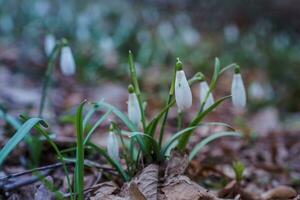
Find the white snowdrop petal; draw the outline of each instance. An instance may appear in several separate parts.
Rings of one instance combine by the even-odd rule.
[[[190,87],[186,78],[185,74],[183,70],[181,70],[176,72],[175,87],[175,97],[179,112],[180,112],[187,109],[191,107],[192,103],[192,95]]]
[[[205,100],[206,96],[209,91],[209,87],[206,81],[202,81],[201,83],[200,81],[200,102],[202,105]],[[204,111],[205,110],[210,107],[210,106],[214,104],[214,99],[212,93],[210,92],[206,101],[205,105],[203,107]]]
[[[73,55],[69,46],[66,46],[62,48],[61,51],[60,66],[63,74],[67,76],[72,75],[75,73],[76,68],[74,59]]]
[[[49,35],[46,35],[44,42],[44,47],[46,55],[48,56],[50,55],[52,51],[55,46],[55,37],[51,34],[47,34]]]
[[[107,140],[107,152],[110,157],[116,161],[119,161],[120,157],[119,156],[119,146],[118,141],[116,136],[113,132],[109,132],[109,134]]]
[[[128,116],[131,121],[136,125],[139,126],[141,122],[141,114],[139,105],[137,97],[135,93],[131,93],[129,94],[128,103]]]
[[[234,74],[232,82],[231,91],[233,105],[237,107],[241,108],[246,106],[246,94],[245,89],[241,75],[241,74],[237,73],[239,74]]]

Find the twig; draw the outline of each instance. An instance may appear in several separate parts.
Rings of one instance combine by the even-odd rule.
[[[22,179],[21,181],[17,181],[12,183],[4,184],[1,183],[0,186],[1,189],[5,191],[8,191],[13,190],[20,187],[27,185],[29,185],[36,182],[40,180],[41,176],[42,177],[48,176],[51,172],[51,169],[49,169],[43,172],[41,172],[40,176],[33,176],[26,179]]]
[[[15,189],[19,187],[31,184],[40,180],[41,177],[44,177],[50,174],[53,170],[58,168],[62,166],[62,163],[56,163],[54,164],[53,164],[24,171],[8,175],[0,178],[0,189],[4,190],[6,191]],[[103,170],[115,175],[117,173],[114,173],[115,169],[107,167],[99,164],[95,162],[88,160],[84,160],[84,165],[89,167],[98,169]],[[30,174],[36,172],[40,172],[42,173],[38,176],[34,176],[24,179],[20,181],[15,181],[11,183],[6,183],[11,179],[16,178],[25,175]],[[74,162],[70,161],[65,163],[67,164],[65,165],[71,165],[75,164]]]

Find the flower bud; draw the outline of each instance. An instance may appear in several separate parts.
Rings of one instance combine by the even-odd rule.
[[[175,81],[175,97],[179,113],[191,107],[192,103],[192,95],[190,87],[185,75],[184,71],[182,70],[182,66],[180,65],[176,65],[177,69]]]
[[[244,84],[241,75],[239,71],[239,70],[238,66],[235,70],[235,73],[233,77],[231,88],[232,101],[234,106],[241,108],[246,106],[246,94]]]
[[[54,36],[51,34],[47,34],[49,35],[46,35],[44,42],[44,46],[45,52],[47,56],[51,56],[50,55],[53,50],[55,46],[56,41]]]
[[[207,100],[206,101],[203,107],[204,111],[205,110],[210,107],[210,106],[214,104],[214,99],[212,94],[209,90],[209,87],[206,81],[201,81],[200,84],[200,88],[199,86],[200,92],[199,90],[200,97],[200,101],[201,105],[203,104],[206,98],[207,94],[208,94]],[[208,93],[209,91],[209,95]]]
[[[71,50],[69,46],[65,46],[61,49],[60,66],[63,74],[67,76],[72,75],[75,73],[76,68],[74,58],[72,54]]]
[[[132,85],[129,85],[128,89],[129,95],[127,104],[128,108],[128,116],[131,121],[137,126],[139,127],[141,124],[141,113],[139,105],[137,96],[134,92],[134,89]]]
[[[111,129],[109,132],[109,134],[107,140],[107,152],[110,157],[114,160],[118,162],[120,160],[119,151],[119,147],[118,140],[115,134]]]

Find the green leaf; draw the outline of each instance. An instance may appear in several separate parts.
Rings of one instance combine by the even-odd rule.
[[[234,162],[233,162],[232,166],[235,173],[236,181],[239,182],[241,181],[243,177],[243,173],[245,169],[245,168],[244,164],[240,161],[236,161]]]
[[[130,180],[129,176],[128,175],[122,167],[120,163],[112,159],[103,148],[99,147],[96,145],[90,142],[89,142],[86,144],[95,150],[101,155],[105,157],[108,162],[116,169],[123,179],[125,182],[126,180],[126,182]]]
[[[220,70],[221,70],[220,63],[219,59],[216,57],[215,59],[215,63],[214,72],[211,83],[211,86],[213,86],[215,85],[217,80],[219,76]],[[211,88],[213,87],[209,87]]]
[[[34,127],[35,130],[39,133],[46,138],[47,141],[52,147],[56,153],[60,162],[62,163],[63,168],[67,181],[67,183],[70,194],[72,194],[72,189],[69,174],[69,172],[67,168],[62,155],[59,150],[59,149],[52,139],[48,134],[46,131],[41,128],[40,124],[36,124]],[[26,116],[21,116],[21,118],[25,120],[29,120],[30,119]],[[71,200],[73,200],[73,195],[71,195]]]
[[[175,100],[173,100],[161,110],[159,114],[154,117],[153,119],[148,125],[145,132],[152,137],[153,137],[157,126],[159,121],[160,121],[166,112],[168,112],[169,108],[173,106],[175,104]]]
[[[213,110],[220,104],[225,100],[231,98],[231,95],[227,96],[226,96],[218,100],[208,108],[202,112],[199,112],[198,114],[189,125],[189,127],[193,127],[197,125],[203,120],[205,116]],[[189,133],[182,136],[179,141],[178,146],[179,149],[183,150],[186,146],[188,142],[188,140],[193,130],[192,128]]]
[[[129,136],[131,138],[135,138],[140,146],[144,155],[151,155],[151,151],[153,150],[156,156],[158,157],[159,155],[159,148],[158,144],[156,140],[150,136],[141,132],[132,132],[122,131],[122,134],[125,135]],[[151,149],[146,148],[143,137],[144,138],[150,141],[149,142],[149,143],[152,147],[152,149]]]
[[[0,118],[2,118],[4,120],[17,130],[22,124],[16,119],[5,112],[1,109],[0,110]]]
[[[107,111],[102,117],[98,119],[94,125],[89,131],[87,134],[87,135],[84,141],[84,145],[85,145],[91,136],[92,134],[100,125],[109,115],[112,111],[111,109]]]
[[[83,195],[84,189],[84,138],[83,123],[83,119],[82,115],[83,107],[86,102],[87,101],[83,101],[79,106],[77,110],[76,117],[76,124],[77,144],[76,160],[75,175],[75,191],[79,200],[83,200],[84,198],[84,193]]]
[[[223,126],[228,128],[232,130],[235,130],[232,127],[227,124],[218,122],[210,122],[208,123],[202,123],[195,126],[188,127],[174,134],[165,144],[162,148],[161,151],[160,156],[164,156],[166,155],[166,151],[167,153],[173,145],[174,141],[175,143],[179,138],[184,136],[188,134],[195,129],[201,126],[205,126],[203,125],[210,126]]]
[[[197,144],[190,153],[189,158],[189,160],[192,160],[203,147],[207,144],[221,137],[228,136],[237,136],[241,137],[242,135],[240,133],[231,131],[227,131],[223,132],[218,132],[211,135],[206,138]]]
[[[0,166],[1,166],[8,155],[17,145],[30,131],[36,124],[41,123],[44,125],[46,125],[46,124],[42,119],[38,118],[32,118],[28,120],[22,125],[22,126],[18,128],[17,132],[13,135],[13,137],[9,139],[9,140],[1,150],[0,153]]]
[[[95,103],[95,108],[98,109],[107,111],[110,110],[127,126],[131,131],[138,131],[137,127],[133,124],[125,114],[114,106],[108,103],[101,101]]]

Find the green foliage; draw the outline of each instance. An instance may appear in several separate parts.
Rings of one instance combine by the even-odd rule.
[[[18,128],[17,132],[13,135],[13,137],[9,139],[9,140],[1,150],[0,153],[0,166],[2,165],[4,161],[12,150],[17,146],[19,142],[21,142],[26,135],[29,134],[32,129],[36,124],[40,123],[44,125],[45,126],[47,126],[45,122],[42,119],[38,118],[32,118],[28,120],[22,125],[22,126]]]
[[[75,176],[75,190],[74,190],[78,200],[83,200],[84,198],[84,193],[83,195],[84,187],[84,137],[83,120],[82,113],[84,104],[87,102],[85,101],[81,103],[77,110],[76,117],[76,130],[77,140],[76,145],[77,143],[76,153],[76,157]]]
[[[242,180],[243,176],[243,175],[245,168],[244,164],[240,161],[236,161],[232,163],[232,167],[235,173],[236,180],[238,183]]]

